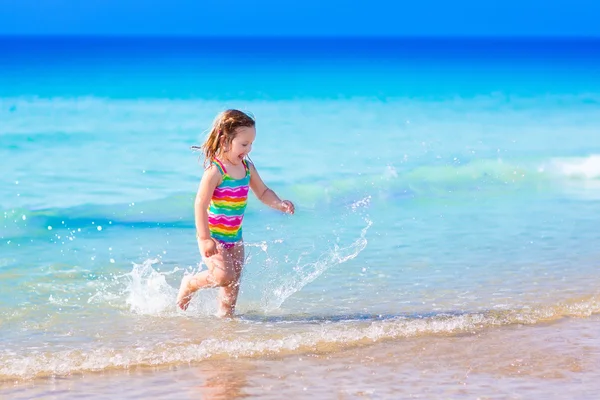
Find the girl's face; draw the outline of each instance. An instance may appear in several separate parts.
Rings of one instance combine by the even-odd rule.
[[[256,132],[255,127],[238,127],[235,131],[236,134],[229,147],[229,151],[226,152],[225,155],[230,162],[235,165],[240,164],[245,157],[249,154],[252,148],[252,144],[254,141],[256,136]]]

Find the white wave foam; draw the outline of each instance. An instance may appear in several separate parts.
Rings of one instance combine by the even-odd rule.
[[[569,158],[554,159],[552,162],[552,168],[561,175],[569,178],[590,180],[595,179],[600,179],[600,155],[592,155],[587,157]]]
[[[260,357],[272,354],[284,355],[318,351],[330,352],[357,345],[385,340],[431,335],[473,333],[492,327],[516,324],[530,324],[557,319],[565,316],[586,317],[600,311],[600,304],[596,296],[583,301],[579,299],[573,303],[502,311],[491,311],[486,313],[442,314],[427,316],[396,316],[358,320],[351,324],[349,320],[321,324],[307,323],[299,333],[297,323],[289,330],[286,323],[280,325],[275,336],[266,332],[257,336],[240,336],[234,339],[219,336],[197,342],[159,342],[119,348],[104,345],[88,351],[78,349],[22,354],[11,351],[0,351],[0,380],[17,379],[28,379],[39,376],[66,375],[88,371],[100,371],[113,368],[129,368],[137,366],[163,366],[173,364],[196,362],[208,359],[228,357]]]

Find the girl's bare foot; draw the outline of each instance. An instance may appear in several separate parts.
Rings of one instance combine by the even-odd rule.
[[[191,295],[195,292],[190,286],[190,282],[195,278],[191,275],[183,276],[181,283],[177,298],[177,304],[181,309],[185,311],[188,307],[191,300]]]

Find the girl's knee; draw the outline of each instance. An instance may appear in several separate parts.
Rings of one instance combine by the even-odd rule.
[[[236,284],[236,277],[234,273],[226,272],[222,271],[224,272],[214,273],[212,274],[212,278],[216,286],[221,287],[232,286],[230,285]]]

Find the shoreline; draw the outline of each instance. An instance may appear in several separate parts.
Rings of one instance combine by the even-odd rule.
[[[53,377],[0,385],[0,393],[12,399],[39,397],[58,398],[79,397],[86,394],[92,398],[101,398],[113,394],[123,399],[144,397],[161,398],[196,398],[199,394],[204,398],[279,398],[283,395],[301,397],[315,394],[341,397],[398,397],[421,393],[427,398],[471,398],[476,395],[514,398],[543,396],[552,399],[587,395],[600,389],[600,372],[593,367],[600,362],[600,334],[595,328],[600,320],[600,315],[595,314],[588,318],[564,318],[554,322],[493,328],[472,334],[391,340],[335,352],[318,354],[310,353],[280,357],[268,356],[255,359],[236,358],[157,368],[146,367],[81,374],[65,377]]]

